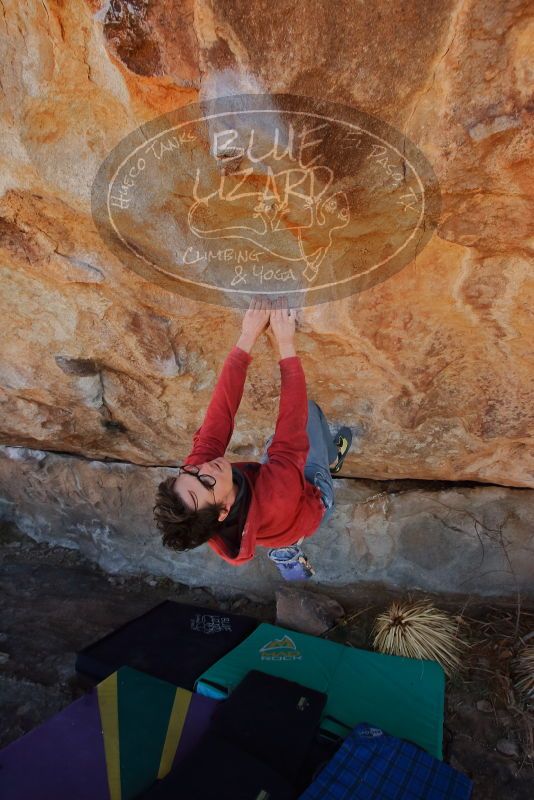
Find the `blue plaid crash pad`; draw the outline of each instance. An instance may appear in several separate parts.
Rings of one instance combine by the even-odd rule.
[[[408,742],[386,734],[381,730],[366,724],[360,724],[345,740],[341,747],[311,785],[299,796],[299,800],[379,800],[469,800],[473,784],[467,777]]]
[[[252,634],[204,672],[196,682],[195,689],[200,694],[218,699],[227,698],[250,670],[255,670],[292,681],[328,695],[321,722],[321,729],[344,738],[360,723],[367,722],[381,728],[390,734],[415,743],[437,758],[442,759],[442,748],[445,680],[441,666],[435,662],[397,657],[354,648],[262,622]]]

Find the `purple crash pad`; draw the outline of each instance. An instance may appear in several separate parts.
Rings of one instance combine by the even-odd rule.
[[[0,751],[0,800],[110,800],[103,730],[99,707],[97,687],[89,693],[73,703],[35,729]],[[173,769],[190,754],[209,727],[212,716],[220,702],[193,693],[173,761]],[[128,764],[122,763],[122,769],[128,769]]]
[[[182,734],[178,745],[173,763],[173,769],[179,764],[192,752],[199,742],[210,726],[212,718],[221,701],[214,700],[197,694],[192,695],[188,714],[185,721]]]
[[[74,800],[108,800],[109,796],[103,736],[96,690],[76,701],[40,726],[0,751],[0,797],[11,800]]]

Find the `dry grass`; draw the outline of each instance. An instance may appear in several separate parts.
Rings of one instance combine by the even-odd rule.
[[[373,647],[383,653],[418,659],[431,660],[438,662],[449,676],[460,670],[462,658],[466,645],[459,637],[457,631],[458,624],[446,613],[435,608],[431,602],[425,600],[416,602],[406,601],[402,603],[395,602],[384,612],[377,617],[373,629]]]
[[[534,708],[534,644],[528,644],[520,650],[513,664],[514,688],[516,693],[527,708]]]
[[[532,709],[532,695],[530,695],[530,706],[524,690],[528,690],[527,673],[520,670],[527,667],[527,662],[520,656],[527,648],[527,643],[534,635],[534,612],[521,610],[519,606],[515,609],[489,608],[484,619],[476,619],[465,617],[465,622],[470,627],[473,640],[470,662],[470,677],[476,684],[485,686],[485,695],[496,709],[503,709],[510,715],[509,728],[509,737],[515,738],[522,744],[523,758],[520,768],[534,760],[534,731]],[[530,685],[532,689],[532,661],[530,661]]]

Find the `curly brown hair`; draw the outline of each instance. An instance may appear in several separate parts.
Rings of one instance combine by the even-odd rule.
[[[211,538],[220,524],[218,518],[220,511],[225,509],[224,503],[213,503],[197,511],[187,508],[179,496],[173,491],[173,486],[177,476],[171,476],[160,483],[158,487],[154,509],[156,524],[162,535],[162,541],[165,546],[173,550],[184,551],[196,548],[203,544]]]

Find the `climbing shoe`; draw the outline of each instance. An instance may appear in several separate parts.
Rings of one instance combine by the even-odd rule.
[[[341,470],[343,463],[352,443],[352,433],[350,428],[346,427],[341,427],[333,441],[338,449],[338,455],[336,463],[330,467],[330,474],[336,474]]]

